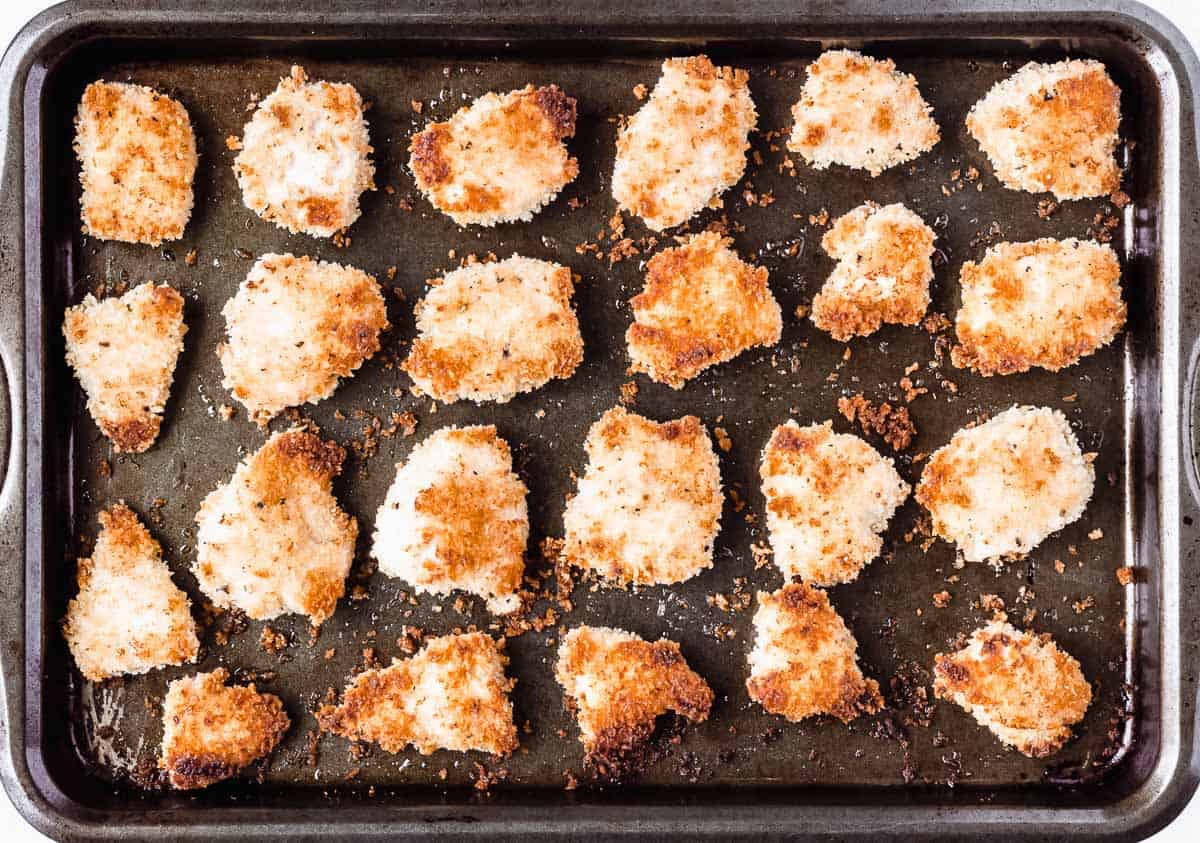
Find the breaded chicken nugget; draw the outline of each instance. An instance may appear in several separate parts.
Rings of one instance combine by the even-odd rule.
[[[422,391],[445,403],[460,400],[507,402],[517,394],[535,390],[555,378],[569,378],[583,359],[583,346],[578,322],[570,301],[575,285],[569,268],[555,263],[515,255],[504,261],[468,265],[430,282],[431,290],[415,310],[418,333],[403,367]]]
[[[315,714],[322,729],[350,739],[376,742],[387,752],[398,753],[411,744],[424,756],[442,748],[454,751],[478,750],[502,757],[517,749],[518,741],[509,694],[516,682],[506,677],[503,644],[480,632],[433,637],[419,654],[405,660],[395,659],[389,668],[368,670],[357,675],[345,692],[340,706],[324,706]]]
[[[222,311],[226,321],[228,341],[217,348],[224,374],[222,383],[247,409],[251,418],[261,426],[287,407],[319,402],[334,393],[340,378],[348,377],[380,349],[380,333],[389,327],[384,299],[375,278],[353,267],[285,254],[267,254],[260,257]]]
[[[800,99],[791,109],[795,122],[787,147],[800,155],[816,169],[826,169],[831,163],[866,170],[874,177],[886,169],[911,160],[932,148],[940,139],[939,129],[914,77],[896,70],[892,60],[878,60],[850,50],[835,50],[822,53],[808,68]]]
[[[1126,306],[1121,297],[1119,261],[1112,247],[1089,241],[1044,239],[1023,243],[1000,243],[988,249],[982,262],[965,261],[960,272],[962,304],[955,323],[959,344],[951,350],[954,366],[973,369],[985,376],[1023,372],[1035,366],[1054,371],[1070,366],[1112,341],[1125,323]]]
[[[246,206],[262,218],[294,233],[305,233],[315,237],[329,237],[353,224],[360,217],[359,198],[363,192],[374,189],[374,168],[364,104],[357,90],[348,83],[310,82],[302,66],[292,66],[289,77],[282,78],[276,90],[262,100],[244,129],[242,141],[230,145],[240,149],[233,166]]]
[[[80,164],[82,232],[97,238],[158,246],[165,240],[180,239],[193,209],[193,180],[198,160],[195,138],[187,111],[180,103],[145,86],[97,81],[86,87],[76,115],[74,148]]]
[[[948,541],[956,543],[965,560],[999,562],[1028,553],[1046,537],[1080,518],[1094,490],[1094,471],[1090,455],[1084,455],[1065,415],[1054,409],[1013,406],[980,426],[958,430],[949,443],[930,456],[915,493],[916,500],[930,511],[934,532]]]
[[[812,303],[811,318],[816,326],[843,342],[875,332],[883,324],[917,325],[924,315],[930,302],[929,285],[933,278],[932,259],[935,235],[919,216],[899,203],[882,207],[869,201],[839,218],[821,240],[823,248],[838,264]]]
[[[1035,635],[1017,630],[1007,622],[993,621],[974,632],[966,646],[952,654],[936,654],[934,668],[934,690],[937,697],[955,702],[991,731],[1004,743],[1033,758],[1046,757],[1061,748],[1071,737],[1071,726],[1082,719],[1091,702],[1091,689],[1077,660],[1057,647],[1048,634]]]
[[[277,745],[290,726],[290,720],[280,699],[274,695],[257,691],[254,683],[247,686],[226,686],[227,672],[223,667],[211,672],[178,679],[170,684],[163,703],[163,744],[159,767],[166,771],[170,786],[181,790],[202,788],[231,777],[256,760],[266,757]]]
[[[345,588],[344,581],[352,564],[358,527],[356,520],[342,511],[331,492],[332,479],[340,472],[346,451],[336,444],[306,430],[295,429],[274,434],[261,449],[239,465],[230,481],[219,486],[205,498],[196,517],[198,551],[194,571],[201,589],[217,607],[237,607],[254,619],[270,619],[286,613],[306,614],[316,626],[331,616]]]
[[[680,246],[663,250],[648,261],[644,291],[630,301],[635,319],[625,334],[633,369],[676,389],[708,367],[730,360],[753,346],[771,346],[780,340],[782,325],[781,309],[768,287],[768,270],[742,261],[730,246],[730,241],[711,231],[688,237]]]
[[[67,363],[73,368],[88,397],[87,409],[103,433],[112,441],[115,452],[145,452],[157,438],[187,326],[183,318],[184,299],[170,286],[145,283],[118,297],[99,301],[89,294],[79,305],[66,310],[63,326]]]
[[[723,503],[719,463],[705,426],[693,415],[660,424],[616,406],[592,426],[584,445],[589,461],[576,495],[568,501],[563,520],[565,532],[563,555],[571,563],[621,585],[671,584],[681,582],[712,566],[713,548]]]
[[[620,208],[640,217],[651,230],[659,231],[688,221],[739,180],[745,169],[749,133],[755,128],[757,113],[749,92],[747,71],[726,67],[715,67],[705,55],[664,60],[661,77],[644,105],[619,132],[611,190]]]
[[[99,514],[101,530],[91,557],[78,559],[78,596],[69,602],[62,631],[83,677],[96,681],[123,674],[141,674],[165,665],[179,665],[196,660],[199,645],[187,595],[174,584],[160,547],[132,511],[122,502]]]
[[[1052,192],[1060,201],[1107,195],[1119,189],[1121,174],[1114,157],[1120,121],[1120,91],[1099,61],[1070,60],[1049,64],[1030,62],[1012,76],[995,84],[972,108],[966,119],[966,126],[990,160],[998,179],[1008,188],[1033,192]]]
[[[502,222],[528,221],[578,175],[578,161],[569,155],[565,141],[575,135],[576,101],[554,86],[536,88],[529,86],[506,94],[488,93],[456,112],[448,122],[434,123],[412,137],[410,144],[410,166],[418,186],[431,203],[461,226],[474,225],[491,226]]]

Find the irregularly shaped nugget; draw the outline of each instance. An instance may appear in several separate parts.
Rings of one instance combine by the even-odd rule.
[[[800,155],[816,169],[824,169],[833,163],[867,171],[874,177],[889,168],[916,158],[933,147],[940,139],[939,130],[913,76],[897,71],[892,60],[877,60],[848,49],[823,52],[808,68],[800,99],[791,109],[795,122],[787,147]]]
[[[166,771],[170,786],[179,789],[199,789],[231,777],[250,764],[272,752],[290,726],[290,720],[280,699],[274,695],[257,691],[254,684],[246,686],[226,686],[227,672],[223,667],[211,672],[178,679],[170,684],[163,703],[163,744],[159,767]]]
[[[770,346],[779,341],[782,329],[781,309],[768,287],[768,270],[742,261],[730,246],[730,241],[711,231],[688,237],[680,246],[658,252],[647,264],[645,290],[630,301],[635,319],[625,335],[633,370],[645,373],[652,379],[677,389],[708,367],[724,362],[755,346]]]
[[[713,565],[713,549],[723,503],[718,460],[704,425],[692,415],[659,424],[617,406],[604,414],[591,428],[584,446],[590,461],[564,514],[564,557],[573,564],[595,572],[620,585],[670,584],[684,581]]]
[[[412,137],[410,144],[410,166],[418,186],[433,205],[461,226],[475,224],[489,227],[501,222],[528,221],[578,175],[578,161],[570,156],[564,141],[575,135],[576,101],[554,86],[536,88],[529,86],[506,94],[488,93],[456,112],[448,122],[434,123]]]
[[[322,729],[353,740],[376,741],[386,752],[397,753],[410,744],[425,756],[441,748],[456,751],[478,750],[501,756],[516,750],[518,742],[509,695],[516,681],[507,678],[503,669],[508,662],[500,643],[483,633],[453,634],[431,639],[420,653],[406,660],[395,659],[389,668],[368,670],[358,674],[344,693],[341,705],[322,707],[316,715]]]
[[[1007,622],[993,621],[974,632],[966,646],[952,654],[936,654],[934,669],[934,690],[937,697],[955,702],[991,731],[1004,743],[1033,758],[1046,757],[1061,748],[1071,737],[1071,726],[1082,719],[1091,702],[1091,689],[1077,660],[1057,647],[1048,634],[1038,636],[1017,630]]]
[[[944,539],[955,542],[966,560],[998,562],[1026,554],[1052,533],[1080,518],[1093,492],[1094,472],[1090,455],[1084,455],[1065,415],[1054,409],[1013,406],[980,426],[958,430],[949,443],[930,456],[914,495],[931,513],[933,530]]]
[[[184,300],[171,286],[145,283],[118,297],[99,301],[89,294],[79,305],[66,310],[63,327],[67,362],[74,370],[87,395],[89,412],[116,451],[138,453],[147,450],[157,438],[186,329],[183,318]]]
[[[217,487],[203,502],[196,517],[198,550],[194,571],[201,589],[217,607],[237,607],[254,619],[270,619],[285,613],[306,614],[316,626],[332,615],[353,560],[358,522],[341,510],[331,491],[332,478],[340,472],[346,451],[335,443],[323,441],[316,433],[295,429],[274,434],[260,450],[240,464],[229,482]]]
[[[491,611],[503,615],[520,608],[519,592],[524,572],[524,553],[529,533],[526,486],[513,471],[510,448],[493,425],[439,429],[412,450],[407,462],[401,465],[376,518],[372,552],[382,574],[402,578],[424,593],[447,594],[456,588],[485,598]]]
[[[801,428],[794,420],[776,427],[763,453],[760,471],[767,508],[767,521],[775,562],[787,580],[795,577],[824,586],[852,581],[881,552],[882,534],[896,509],[907,499],[910,489],[894,468],[893,462],[855,435],[833,433],[831,422]]]
[[[1107,195],[1119,189],[1121,176],[1114,157],[1120,121],[1120,91],[1099,61],[1071,60],[1048,64],[1030,62],[1012,76],[997,83],[971,110],[966,120],[967,128],[991,161],[997,177],[1007,188],[1036,192],[1051,191],[1060,201]]]
[[[611,628],[583,626],[568,631],[559,645],[556,678],[565,691],[567,706],[574,709],[587,761],[608,777],[618,779],[638,773],[652,753],[652,741],[657,719],[670,711],[694,724],[707,720],[714,696],[708,684],[688,666],[677,643],[664,638],[652,643],[631,633]]]
[[[749,134],[755,127],[757,114],[749,92],[747,71],[715,66],[705,55],[673,59],[663,61],[662,74],[646,102],[619,132],[611,190],[620,208],[641,217],[649,228],[658,231],[686,222],[738,181],[745,170]]]
[[[82,675],[93,682],[124,674],[141,674],[165,665],[179,665],[196,660],[199,645],[187,595],[174,584],[160,547],[126,504],[120,502],[99,515],[101,530],[91,557],[78,559],[78,596],[70,601],[63,625],[64,635]]]
[[[749,657],[750,675],[746,683],[748,694],[768,711],[796,722],[815,715],[829,714],[847,723],[861,715],[878,713],[884,706],[877,681],[864,677],[857,660],[857,642],[822,590],[803,583],[791,583],[773,593],[757,592],[759,606],[753,620],[756,633],[755,645]]]
[[[504,261],[468,265],[430,282],[431,290],[415,310],[418,332],[403,367],[422,391],[445,403],[462,400],[506,402],[517,394],[534,390],[555,378],[569,378],[583,359],[583,345],[578,322],[570,301],[575,285],[569,268],[555,263],[515,255]]]
[[[76,134],[74,148],[80,164],[82,232],[97,238],[158,246],[165,240],[180,239],[193,209],[193,180],[198,160],[195,138],[187,111],[180,103],[145,86],[98,81],[86,87],[75,120]]]
[[[374,165],[363,101],[355,88],[348,83],[310,82],[302,66],[292,66],[289,77],[282,78],[276,90],[262,100],[244,129],[240,145],[232,140],[231,147],[241,149],[233,164],[245,205],[261,217],[293,233],[304,233],[317,237],[329,237],[353,224],[360,217],[359,198],[364,191],[374,189]]]
[[[1121,297],[1119,261],[1112,247],[1089,241],[1044,239],[1023,243],[1000,243],[989,248],[982,262],[965,261],[960,272],[962,304],[955,323],[959,344],[952,351],[952,361],[957,367],[974,369],[985,376],[1023,372],[1035,366],[1055,371],[1072,365],[1112,341],[1126,322],[1126,306]]]
[[[385,303],[375,278],[356,268],[287,254],[266,254],[259,258],[235,294],[222,309],[227,325],[228,341],[217,348],[224,374],[223,384],[247,409],[252,419],[262,426],[287,407],[320,401],[334,393],[340,378],[349,376],[380,349],[380,333],[389,327]]]
[[[882,207],[868,201],[838,219],[822,239],[822,247],[838,264],[812,303],[811,318],[814,324],[840,341],[873,333],[884,323],[914,325],[920,322],[930,303],[929,285],[933,278],[932,259],[935,235],[919,216],[899,203]]]

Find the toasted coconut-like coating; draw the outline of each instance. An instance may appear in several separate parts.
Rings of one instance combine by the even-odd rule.
[[[170,286],[145,283],[119,297],[97,300],[90,294],[79,304],[66,310],[63,326],[67,363],[73,368],[88,397],[87,408],[101,431],[111,440],[115,451],[137,453],[147,450],[157,438],[187,326],[183,320],[184,299]]]
[[[705,55],[670,59],[663,62],[661,76],[645,104],[619,132],[611,190],[620,208],[640,217],[650,229],[659,231],[685,222],[718,199],[720,195],[740,179],[745,169],[749,134],[756,125],[757,113],[748,88],[748,72],[730,67],[715,67]]]
[[[322,729],[353,740],[377,742],[386,752],[398,753],[410,744],[425,756],[439,749],[458,751],[478,750],[499,756],[508,755],[519,746],[509,694],[516,682],[504,674],[508,659],[501,643],[480,632],[432,637],[422,651],[407,660],[394,659],[390,667],[365,671],[357,675],[345,691],[340,706],[323,706],[316,715]]]
[[[289,612],[307,615],[316,626],[331,616],[345,588],[345,579],[352,564],[358,527],[356,520],[342,511],[331,491],[332,478],[340,472],[346,451],[338,445],[306,430],[294,429],[274,434],[262,448],[239,465],[230,481],[219,486],[205,498],[196,517],[198,550],[194,570],[201,589],[217,607],[237,607],[254,619],[270,619]]]
[[[742,261],[730,246],[730,241],[711,231],[688,237],[681,245],[658,252],[647,264],[644,290],[630,301],[635,318],[625,335],[633,370],[677,389],[703,370],[726,361],[755,346],[771,346],[779,341],[782,329],[782,312],[769,287],[767,270]]]
[[[1061,201],[1108,195],[1120,188],[1121,175],[1114,156],[1120,121],[1120,90],[1108,75],[1103,64],[1093,60],[1070,60],[1049,64],[1029,62],[1015,74],[999,82],[972,108],[966,119],[967,128],[990,160],[998,179],[1008,188],[1033,192],[1051,192]]]
[[[955,702],[991,731],[1004,743],[1033,758],[1045,757],[1057,751],[1071,738],[1071,726],[1083,718],[1091,702],[1091,689],[1076,659],[1059,649],[1048,634],[1036,635],[1018,630],[1006,622],[995,620],[976,630],[963,648],[951,654],[936,654],[934,666],[934,690],[937,697]]]
[[[878,60],[850,50],[835,50],[822,53],[808,68],[800,99],[791,109],[795,124],[786,147],[800,155],[816,169],[825,169],[832,163],[865,170],[875,177],[886,169],[911,160],[932,148],[940,139],[939,129],[914,77],[897,70],[892,60]]]
[[[984,376],[1024,372],[1035,366],[1054,371],[1073,365],[1112,341],[1126,322],[1126,306],[1121,297],[1119,261],[1112,247],[1091,241],[1043,239],[1022,243],[1000,243],[989,248],[981,262],[966,261],[959,274],[963,302],[955,323],[959,344],[952,349],[952,361],[956,367],[974,369]]]
[[[1046,537],[1080,518],[1094,490],[1094,470],[1090,459],[1084,455],[1066,417],[1055,409],[1014,406],[977,427],[958,430],[949,443],[930,456],[915,493],[916,500],[930,511],[934,531],[943,538],[956,543],[965,560],[997,562],[1028,553]]]
[[[502,222],[528,221],[578,175],[578,161],[570,156],[564,140],[575,136],[576,101],[554,86],[535,88],[531,85],[505,94],[488,93],[456,112],[448,122],[432,123],[410,139],[410,164],[417,185],[431,203],[461,226],[473,225],[492,226]]]
[[[555,263],[515,255],[503,261],[468,265],[430,282],[432,288],[415,310],[418,333],[403,367],[422,391],[445,403],[460,400],[507,402],[517,394],[532,391],[557,378],[569,378],[583,359],[583,345],[577,318],[570,304],[575,285],[569,268]]]
[[[671,584],[681,582],[712,566],[713,550],[723,503],[719,463],[707,431],[698,418],[689,415],[660,424],[616,406],[592,426],[584,445],[589,461],[576,495],[569,500],[563,518],[565,533],[563,556],[572,563],[620,585]]]

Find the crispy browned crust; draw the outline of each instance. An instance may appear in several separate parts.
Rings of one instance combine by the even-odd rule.
[[[537,88],[533,93],[534,100],[553,126],[558,138],[562,139],[574,137],[577,113],[577,104],[575,99],[568,96],[555,85]]]
[[[418,182],[430,187],[436,186],[449,178],[450,172],[449,164],[443,156],[441,150],[450,138],[448,123],[432,125],[414,136],[410,142],[411,166]]]

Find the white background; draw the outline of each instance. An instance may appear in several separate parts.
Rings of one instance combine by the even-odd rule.
[[[1189,38],[1196,49],[1200,51],[1200,2],[1196,0],[1145,0],[1147,4],[1165,13]],[[24,23],[39,12],[54,4],[45,0],[4,0],[0,16],[0,44],[7,45]],[[1200,838],[1200,798],[1197,798],[1173,824],[1152,838],[1153,843],[1193,843]],[[17,813],[4,795],[0,793],[0,828],[6,843],[25,843],[47,839],[27,824]]]

